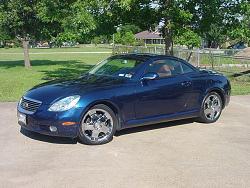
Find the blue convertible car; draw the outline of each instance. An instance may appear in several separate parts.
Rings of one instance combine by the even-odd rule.
[[[126,128],[181,119],[192,118],[196,118],[200,121],[206,123],[211,123],[216,121],[220,116],[223,108],[229,103],[231,86],[227,78],[220,74],[212,71],[200,70],[194,67],[185,61],[174,57],[160,55],[144,54],[128,54],[113,56],[96,65],[92,70],[75,80],[54,81],[39,85],[28,91],[21,99],[18,105],[18,122],[25,129],[47,135],[67,137],[78,137],[80,141],[86,144],[103,144],[111,141],[115,132]]]

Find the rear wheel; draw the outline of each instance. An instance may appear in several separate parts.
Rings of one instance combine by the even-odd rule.
[[[117,125],[118,121],[115,114],[108,106],[101,104],[92,107],[83,117],[79,131],[79,138],[82,143],[90,145],[96,145],[103,144],[107,143],[111,141],[116,130]]]
[[[223,107],[222,100],[219,94],[215,92],[210,92],[205,98],[203,102],[200,116],[199,121],[205,123],[211,123],[216,122],[219,118],[221,114],[222,110],[222,105]]]

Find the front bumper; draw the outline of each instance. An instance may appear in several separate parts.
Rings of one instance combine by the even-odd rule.
[[[82,108],[74,108],[64,112],[51,112],[47,111],[48,107],[44,105],[40,106],[38,110],[34,113],[25,110],[18,105],[17,109],[18,113],[25,114],[26,116],[26,125],[22,122],[18,122],[21,127],[30,131],[36,132],[42,134],[53,136],[67,137],[71,137],[74,138],[78,136],[78,131],[84,109]],[[72,125],[68,126],[63,125],[64,122],[76,122]],[[51,131],[50,126],[56,127],[56,131]]]

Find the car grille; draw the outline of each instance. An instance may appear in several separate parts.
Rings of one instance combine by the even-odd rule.
[[[28,99],[23,97],[20,104],[21,108],[23,108],[25,110],[32,112],[37,112],[35,111],[39,108],[42,103],[42,102],[30,99]]]

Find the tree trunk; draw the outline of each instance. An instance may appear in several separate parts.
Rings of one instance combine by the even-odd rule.
[[[166,26],[165,24],[165,55],[173,55],[173,40],[171,28],[170,29],[168,25],[169,25],[171,24],[167,24]]]
[[[185,59],[189,62],[192,56],[193,52],[191,51],[187,59]]]
[[[164,30],[165,38],[165,55],[173,55],[173,35],[171,25],[171,11],[170,11],[172,7],[172,0],[166,0],[165,3],[165,7],[167,14],[165,17],[165,26],[164,28],[165,32]]]
[[[30,68],[31,66],[29,55],[29,41],[28,40],[24,40],[22,41],[24,53],[24,60],[25,68]]]
[[[207,42],[207,48],[211,48],[212,44],[212,42],[213,41],[209,40]]]

